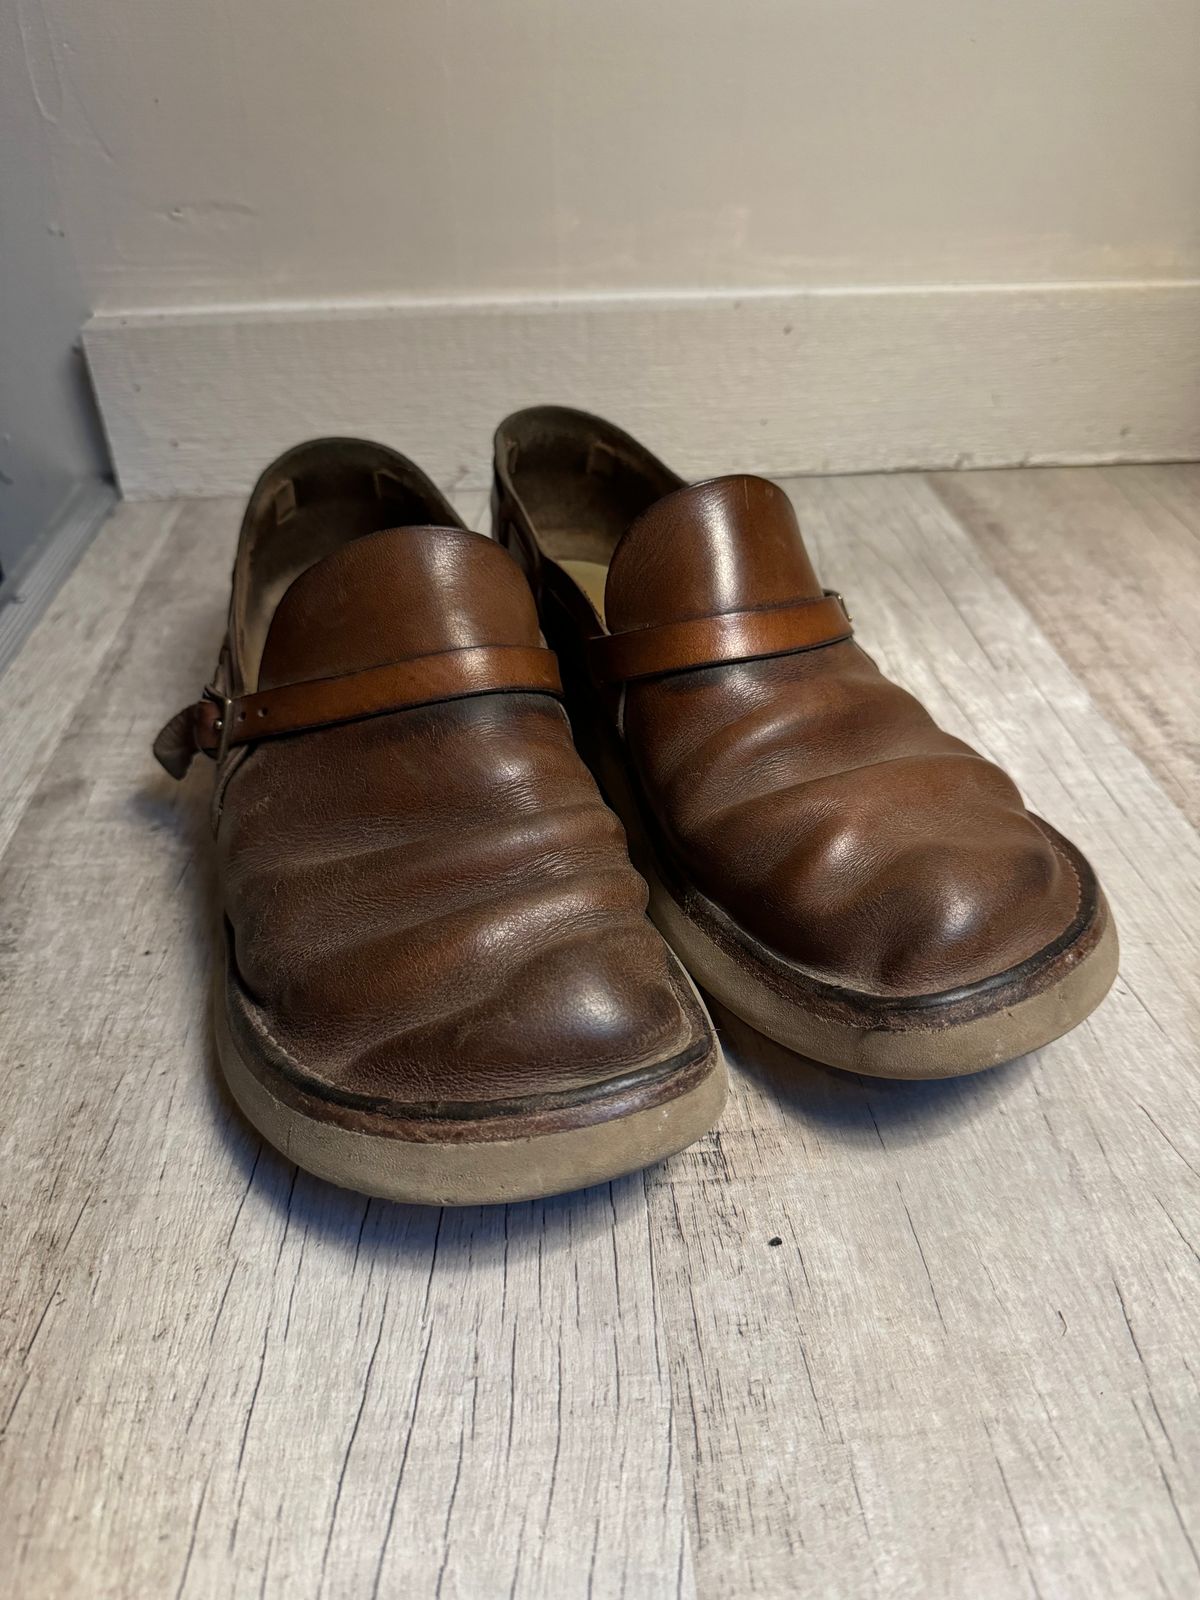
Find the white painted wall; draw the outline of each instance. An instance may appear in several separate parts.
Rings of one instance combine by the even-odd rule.
[[[274,451],[306,433],[359,431],[421,453],[429,470],[464,483],[486,481],[489,426],[511,406],[547,398],[608,410],[690,473],[735,468],[781,472],[1200,456],[1200,4],[1187,0],[16,0],[21,74],[48,152],[54,211],[93,317],[85,337],[117,469],[127,494],[239,493]]]
[[[1189,0],[425,0],[9,0],[18,9],[26,68],[50,144],[60,215],[90,306],[103,310],[500,293],[1163,278],[1200,276],[1200,6]]]
[[[98,477],[106,465],[96,429],[90,392],[79,347],[79,333],[89,305],[66,235],[53,173],[53,149],[60,143],[44,104],[39,103],[23,61],[24,21],[11,4],[0,4],[0,568],[8,580],[19,580],[39,540],[83,482]]]

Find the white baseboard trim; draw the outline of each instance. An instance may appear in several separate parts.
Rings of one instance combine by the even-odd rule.
[[[85,345],[122,489],[129,498],[242,494],[274,454],[305,437],[332,432],[368,436],[396,446],[442,482],[477,487],[488,481],[491,431],[505,413],[550,400],[600,412],[641,437],[686,476],[733,470],[788,474],[1200,458],[1200,281],[1183,281],[621,296],[221,309],[97,315],[85,329]]]
[[[115,505],[118,498],[111,484],[88,480],[74,489],[54,522],[30,554],[26,563],[0,588],[0,675],[11,663],[75,565]]]

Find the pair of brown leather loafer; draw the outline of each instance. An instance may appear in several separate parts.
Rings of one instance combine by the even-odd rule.
[[[241,529],[226,639],[212,686],[161,732],[155,754],[178,777],[198,750],[217,760],[213,815],[225,916],[215,1022],[222,1068],[250,1121],[299,1165],[341,1184],[399,1200],[463,1204],[529,1198],[612,1178],[679,1150],[713,1126],[726,1094],[725,1062],[692,979],[765,1034],[822,1062],[865,1073],[920,1079],[975,1071],[1047,1043],[1091,1012],[1116,974],[1117,938],[1102,894],[1083,856],[1025,807],[1008,777],[944,732],[854,644],[848,610],[814,575],[787,496],[765,480],[731,476],[688,487],[628,435],[584,413],[544,407],[512,416],[496,435],[495,542],[467,530],[432,483],[400,454],[366,442],[322,439],[284,454],[257,483]]]

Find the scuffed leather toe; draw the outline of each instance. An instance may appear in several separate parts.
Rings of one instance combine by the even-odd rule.
[[[275,1051],[278,1065],[305,1086],[348,1104],[388,1107],[526,1102],[584,1093],[708,1048],[704,1015],[645,915],[647,888],[628,861],[622,830],[572,749],[565,719],[553,701],[531,697],[483,697],[327,730],[263,747],[229,779],[219,843],[242,1024]],[[437,756],[440,774],[436,805],[429,804],[429,761]]]
[[[722,810],[719,826],[706,827],[696,816],[687,854],[700,886],[755,939],[828,982],[864,991],[902,995],[957,989],[996,976],[1050,946],[1070,924],[1078,905],[1079,886],[1070,865],[1023,807],[1005,774],[975,756],[969,764],[953,756],[953,783],[938,782],[937,761],[902,762],[859,769]]]
[[[597,929],[583,926],[523,966],[503,994],[492,994],[488,1007],[462,1019],[450,1043],[463,1059],[484,1064],[498,1097],[511,1096],[535,1077],[538,1094],[569,1094],[655,1074],[668,1066],[692,1059],[706,1049],[706,1030],[699,1009],[652,930],[628,920]]]

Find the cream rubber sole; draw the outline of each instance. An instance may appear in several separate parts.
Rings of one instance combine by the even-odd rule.
[[[249,1065],[232,1035],[226,1017],[223,975],[216,986],[214,1010],[218,1055],[231,1092],[247,1119],[276,1149],[306,1171],[342,1187],[393,1201],[444,1206],[461,1206],[522,1201],[567,1192],[623,1176],[681,1151],[713,1128],[725,1102],[728,1078],[724,1058],[715,1040],[698,1082],[667,1101],[578,1126],[510,1138],[418,1140],[359,1130],[309,1114],[277,1095]],[[492,1131],[501,1119],[491,1118]]]
[[[680,906],[661,884],[652,884],[651,915],[657,926],[696,979],[711,996],[763,1034],[797,1053],[828,1065],[866,1075],[903,1079],[932,1079],[974,1074],[1038,1049],[1071,1030],[1098,1006],[1116,977],[1119,955],[1116,929],[1101,896],[1102,933],[1087,954],[1045,989],[964,1020],[940,1020],[935,1005],[915,1014],[913,1025],[899,1028],[843,1021],[803,1009],[734,962]]]

